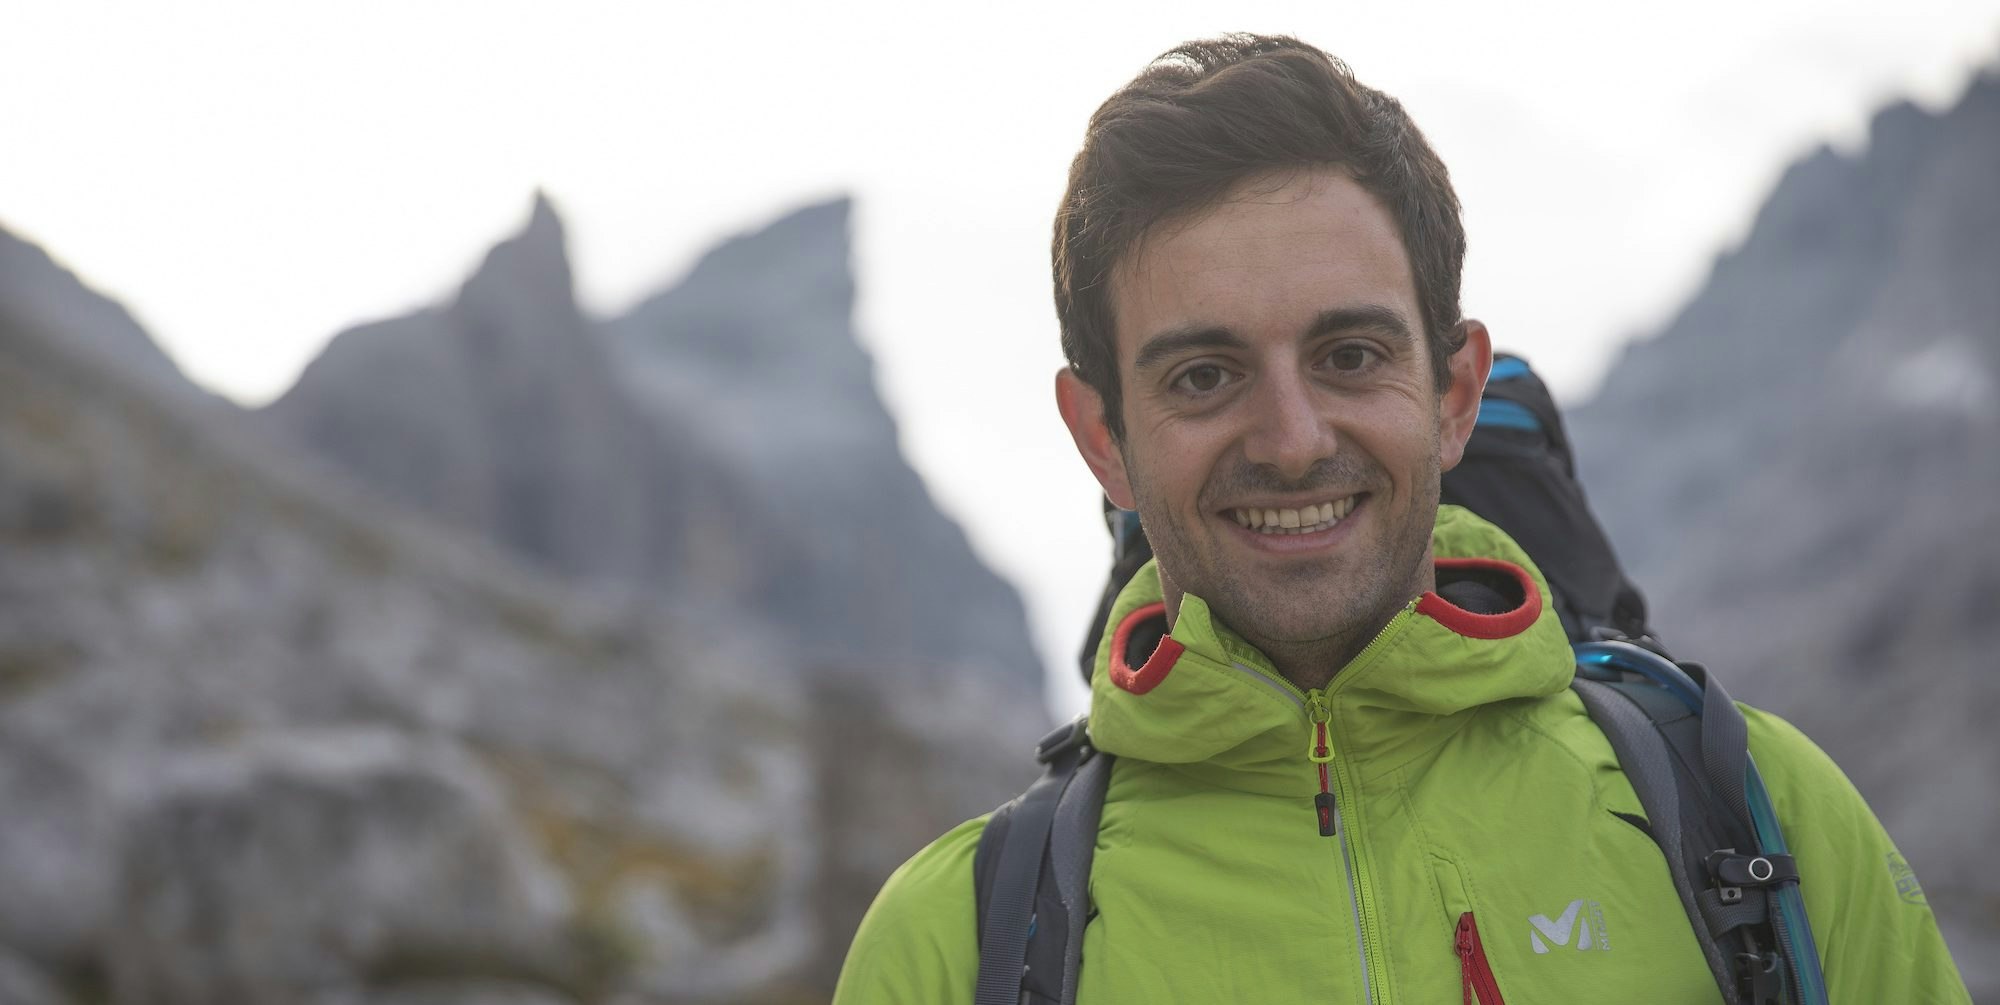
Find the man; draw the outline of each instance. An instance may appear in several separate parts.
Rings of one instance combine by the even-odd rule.
[[[1079,1002],[1387,1002],[1716,1001],[1721,998],[1638,802],[1605,738],[1569,689],[1574,661],[1541,575],[1506,535],[1458,507],[1439,507],[1440,474],[1460,461],[1493,356],[1487,329],[1458,311],[1464,232],[1445,168],[1394,100],[1355,81],[1342,64],[1294,39],[1238,36],[1175,48],[1097,110],[1055,224],[1055,295],[1069,367],[1057,376],[1058,409],[1111,502],[1137,511],[1156,554],[1113,605],[1092,686],[1091,740],[1116,756],[1094,853]],[[1967,1001],[1927,906],[1898,896],[1895,847],[1838,769],[1802,735],[1774,717],[1746,709],[1750,744],[1793,845],[1833,1002]],[[835,1000],[842,1004],[971,1002],[978,965],[972,862],[983,820],[949,832],[892,876],[857,934]]]

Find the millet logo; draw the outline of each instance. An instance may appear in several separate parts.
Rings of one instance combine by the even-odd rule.
[[[1557,919],[1551,920],[1545,915],[1532,915],[1529,920],[1534,929],[1530,934],[1533,951],[1538,954],[1550,953],[1550,942],[1559,947],[1569,947],[1573,932],[1576,936],[1575,949],[1609,951],[1610,947],[1602,907],[1598,902],[1579,899],[1571,902]],[[1582,926],[1577,923],[1587,907],[1588,915],[1582,917]]]
[[[1927,903],[1924,894],[1912,869],[1900,855],[1892,852],[1887,854],[1887,862],[1890,875],[1901,900],[1909,904],[1923,905]]]

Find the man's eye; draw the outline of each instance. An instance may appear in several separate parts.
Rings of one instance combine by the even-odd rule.
[[[1359,345],[1344,345],[1336,348],[1326,356],[1326,362],[1335,370],[1346,372],[1355,372],[1370,366],[1378,354],[1371,348]]]
[[[1207,393],[1215,390],[1228,383],[1231,378],[1230,374],[1221,367],[1212,364],[1196,366],[1182,373],[1174,382],[1175,388],[1196,393]]]

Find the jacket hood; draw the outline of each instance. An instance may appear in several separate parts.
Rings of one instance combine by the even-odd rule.
[[[1508,700],[1537,698],[1566,689],[1575,673],[1572,652],[1540,571],[1504,532],[1459,506],[1440,506],[1432,541],[1440,586],[1457,576],[1475,576],[1513,587],[1512,610],[1480,614],[1457,606],[1434,591],[1412,599],[1325,687],[1309,694],[1282,678],[1264,655],[1215,618],[1205,601],[1189,593],[1182,599],[1178,619],[1142,662],[1132,650],[1165,627],[1162,592],[1154,563],[1141,567],[1113,605],[1093,673],[1090,731],[1094,745],[1115,755],[1166,764],[1218,785],[1278,795],[1309,794],[1317,788],[1316,771],[1305,755],[1314,734],[1307,702],[1324,700],[1335,756],[1346,758],[1364,779],[1396,768],[1442,743],[1483,707]]]

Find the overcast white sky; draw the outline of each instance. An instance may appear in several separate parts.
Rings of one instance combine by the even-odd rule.
[[[911,458],[984,556],[1024,590],[1062,710],[1081,705],[1071,661],[1107,562],[1094,489],[1052,408],[1051,376],[1060,362],[1046,267],[1050,217],[1088,113],[1153,55],[1182,39],[1229,30],[1290,31],[1328,49],[1405,103],[1454,172],[1471,240],[1463,301],[1504,346],[1528,353],[1569,401],[1586,396],[1620,341],[1658,326],[1742,230],[1783,165],[1821,140],[1857,149],[1872,108],[1897,95],[1941,108],[2000,47],[2000,0],[1677,2],[1639,10],[1618,4],[1169,3],[841,4],[337,3],[0,3],[0,225],[35,241],[130,308],[195,380],[249,405],[275,397],[335,331],[446,297],[491,244],[523,223],[533,190],[545,188],[566,219],[583,302],[610,314],[676,277],[706,245],[803,202],[846,191],[856,196],[862,329]]]

